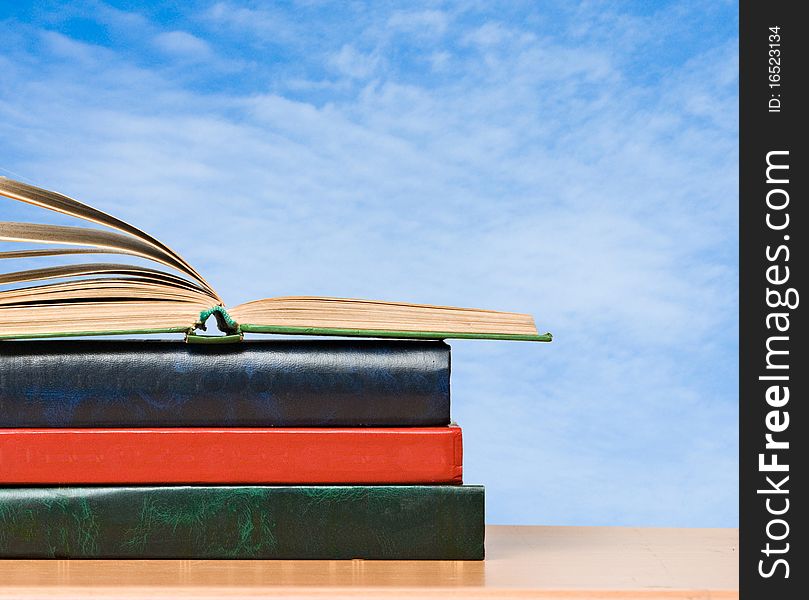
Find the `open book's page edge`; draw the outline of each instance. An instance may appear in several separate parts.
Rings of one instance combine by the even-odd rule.
[[[523,341],[552,342],[552,334],[548,333],[535,335],[529,334],[509,334],[462,332],[419,331],[395,331],[391,330],[300,327],[244,324],[240,324],[240,330],[244,333],[253,333],[328,336],[379,338],[426,339],[477,339]]]

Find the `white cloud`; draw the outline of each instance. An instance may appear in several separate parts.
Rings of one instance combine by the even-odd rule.
[[[339,51],[331,56],[329,60],[330,65],[342,74],[355,79],[361,79],[369,77],[375,70],[379,62],[378,57],[371,54],[363,53],[357,50],[352,45],[345,44]]]
[[[177,31],[162,32],[155,36],[154,41],[155,45],[163,51],[169,54],[180,57],[197,60],[201,60],[209,57],[212,53],[210,46],[207,42],[187,32]]]
[[[502,23],[489,22],[475,29],[464,35],[464,40],[470,43],[480,46],[485,47],[498,45],[511,38],[514,32],[510,31]]]
[[[290,21],[282,15],[265,7],[259,8],[251,8],[227,2],[216,2],[202,15],[203,19],[217,27],[225,27],[231,30],[251,35],[263,40],[289,41],[294,27]]]
[[[93,11],[93,17],[100,22],[113,29],[119,34],[131,34],[139,31],[153,29],[147,18],[137,12],[125,11],[117,8],[103,2],[94,2]]]
[[[418,11],[395,11],[388,19],[387,24],[389,28],[418,34],[419,35],[440,35],[444,33],[448,27],[449,19],[448,15],[444,12],[439,10],[422,10]]]
[[[51,31],[40,31],[39,36],[43,42],[45,47],[56,57],[60,59],[67,59],[85,65],[95,64],[101,60],[112,57],[113,53],[103,48],[77,41],[70,38],[60,33]]]
[[[432,54],[427,58],[433,70],[439,72],[445,71],[449,66],[452,57],[450,53],[445,51],[440,51]]]

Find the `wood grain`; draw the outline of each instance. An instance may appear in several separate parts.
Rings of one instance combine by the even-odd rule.
[[[441,561],[212,561],[0,561],[0,598],[147,598],[157,600],[172,598],[245,598],[286,596],[303,599],[371,597],[386,598],[486,598],[491,597],[583,600],[719,599],[738,598],[738,529],[665,529],[653,528],[487,526],[487,559],[483,562]]]

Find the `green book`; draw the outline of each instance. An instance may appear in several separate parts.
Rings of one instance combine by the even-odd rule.
[[[531,314],[399,302],[321,297],[291,296],[261,299],[228,308],[219,293],[184,258],[151,235],[115,217],[69,197],[0,176],[0,202],[21,202],[91,223],[94,227],[0,221],[0,241],[24,244],[20,249],[0,251],[0,267],[10,266],[8,271],[0,269],[0,339],[166,333],[186,333],[188,341],[219,342],[240,341],[244,333],[429,339],[468,338],[534,341],[551,341],[551,334],[539,334]],[[94,260],[101,254],[125,255],[143,260],[147,266]],[[223,335],[206,337],[195,332],[206,329],[206,321],[213,316]],[[13,270],[20,259],[39,262],[41,268]],[[217,241],[224,251],[227,243]]]
[[[150,487],[48,487],[0,488],[0,558],[324,559],[475,560],[484,559],[484,488],[480,486],[172,486]]]

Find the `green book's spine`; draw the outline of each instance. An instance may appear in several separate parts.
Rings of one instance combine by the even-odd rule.
[[[166,558],[189,559],[388,559],[479,560],[484,558],[484,488],[480,486],[169,486],[163,487],[126,487],[0,488],[0,558]]]

